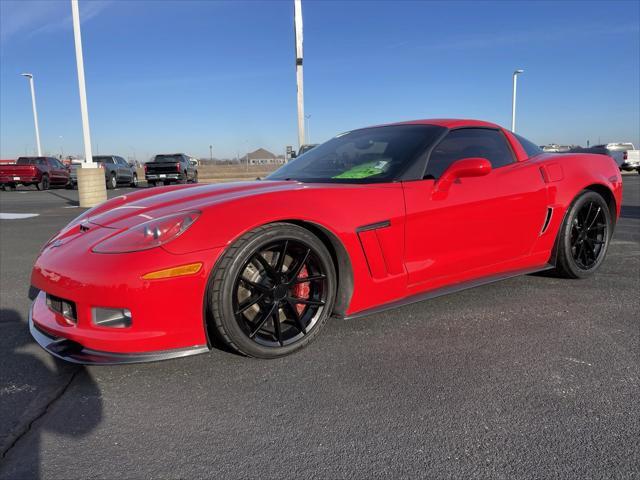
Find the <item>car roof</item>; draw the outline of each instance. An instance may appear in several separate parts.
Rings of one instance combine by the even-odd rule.
[[[502,128],[498,125],[490,122],[472,119],[445,119],[442,118],[438,119],[424,119],[400,122],[395,123],[391,125],[414,124],[435,125],[448,128],[473,127]]]

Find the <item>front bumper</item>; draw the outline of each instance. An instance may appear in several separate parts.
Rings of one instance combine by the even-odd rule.
[[[65,338],[51,336],[40,329],[34,322],[32,316],[32,309],[29,311],[29,326],[30,332],[35,341],[46,351],[53,356],[71,363],[87,365],[109,365],[152,362],[177,358],[208,352],[208,346],[198,346],[164,351],[133,353],[118,353],[93,350],[85,347],[79,343]]]
[[[172,253],[160,247],[144,251],[122,254],[99,254],[91,252],[95,244],[117,231],[91,224],[86,232],[75,226],[46,246],[36,260],[31,277],[31,284],[41,291],[31,307],[30,315],[35,328],[50,338],[41,341],[48,347],[55,339],[63,339],[62,348],[66,356],[80,345],[83,353],[81,359],[89,351],[91,357],[133,356],[135,361],[156,360],[155,354],[172,358],[177,351],[194,349],[199,352],[208,345],[204,304],[208,276],[223,248],[216,248],[181,254]],[[94,318],[94,308],[127,309],[131,314],[130,326],[118,328],[97,324]],[[203,266],[196,274],[161,279],[147,280],[141,278],[147,273],[197,262]],[[50,309],[46,301],[47,294],[72,302],[76,311],[75,323],[67,321],[61,314]],[[52,347],[48,351],[58,351]]]

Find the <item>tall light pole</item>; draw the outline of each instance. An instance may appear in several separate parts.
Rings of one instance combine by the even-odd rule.
[[[310,122],[311,114],[307,114],[306,116],[305,114],[306,122],[306,142],[307,144],[311,144],[310,129]]]
[[[298,139],[299,147],[304,144],[305,137],[304,128],[304,101],[303,78],[303,30],[302,13],[301,0],[294,0],[294,22],[295,44],[295,61],[296,71],[297,93],[298,132]]]
[[[213,145],[209,145],[210,155],[210,161],[212,165],[213,162],[213,158],[212,151]]]
[[[512,100],[512,114],[511,131],[515,133],[515,129],[516,107],[516,101],[517,79],[518,75],[525,71],[521,69],[514,70],[513,77]]]
[[[77,69],[80,103],[85,156],[84,162],[81,168],[77,170],[77,175],[79,199],[80,207],[92,207],[106,201],[107,197],[106,190],[106,184],[104,176],[104,171],[93,162],[87,104],[83,57],[78,0],[71,0],[72,16]]]
[[[88,109],[87,104],[83,57],[78,0],[71,0],[73,26],[78,79],[82,122],[84,144],[85,154],[84,167],[94,167],[91,145],[90,130],[88,116]]]
[[[39,157],[43,155],[42,154],[40,139],[38,120],[36,104],[33,74],[29,73],[21,73],[22,76],[29,79],[32,103],[32,107],[34,119],[35,131],[36,138],[37,154]]]

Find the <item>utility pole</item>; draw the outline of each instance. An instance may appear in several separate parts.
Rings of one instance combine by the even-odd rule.
[[[78,0],[71,0],[72,15],[75,47],[77,70],[79,91],[81,112],[85,157],[82,167],[77,170],[78,186],[79,198],[81,207],[92,207],[106,201],[107,197],[103,170],[97,167],[93,161],[89,123],[85,81],[81,34],[80,27],[80,18]]]
[[[29,80],[31,94],[33,115],[34,119],[35,132],[36,138],[37,154],[40,158],[42,155],[42,153],[40,140],[38,118],[37,113],[34,84],[33,74],[29,73],[22,73],[21,75]]]
[[[212,149],[213,145],[209,145],[210,153],[210,161],[212,165],[213,163]]]
[[[311,144],[310,127],[310,122],[311,114],[307,114],[306,116],[305,114],[306,122],[306,142],[307,144]]]
[[[518,75],[524,72],[524,70],[518,69],[514,71],[513,75],[512,98],[512,114],[511,131],[515,133],[515,129],[516,107],[516,99],[517,79]]]
[[[296,71],[297,93],[298,135],[298,139],[299,147],[303,145],[305,140],[304,123],[304,100],[303,77],[303,26],[301,0],[294,0],[294,22],[295,44],[295,63]]]

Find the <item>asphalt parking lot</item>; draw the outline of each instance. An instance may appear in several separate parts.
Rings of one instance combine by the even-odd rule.
[[[77,207],[77,192],[64,190],[0,192],[0,213],[39,214],[31,218],[0,220],[0,339],[0,444],[2,451],[0,478],[384,478],[639,478],[640,469],[640,175],[625,175],[623,213],[601,272],[588,280],[574,281],[539,275],[525,276],[420,303],[359,320],[331,320],[316,342],[297,354],[273,361],[255,360],[216,350],[204,355],[158,363],[110,367],[76,367],[52,359],[31,340],[27,328],[30,270],[41,244],[82,210]],[[128,189],[109,192],[115,196]]]

